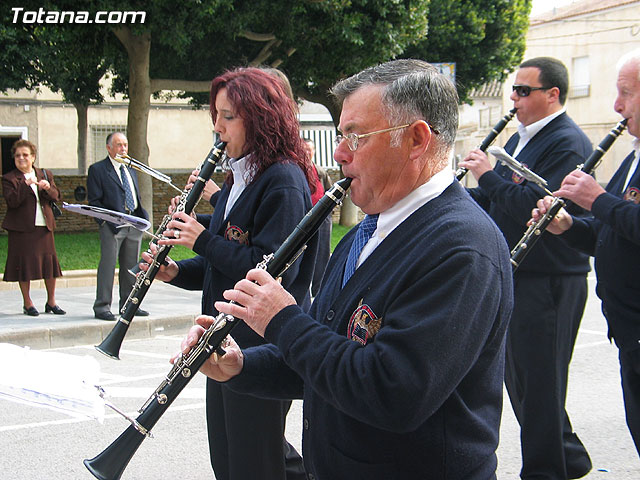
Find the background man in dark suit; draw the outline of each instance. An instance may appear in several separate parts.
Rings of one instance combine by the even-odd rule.
[[[514,274],[514,307],[507,338],[505,382],[513,409],[521,428],[522,469],[521,479],[579,479],[590,471],[591,463],[587,451],[573,430],[565,406],[568,370],[587,295],[586,275],[590,268],[587,256],[574,250],[553,235],[545,233]],[[517,132],[506,143],[505,150],[548,182],[550,189],[556,189],[567,174],[590,155],[592,148],[588,138],[566,113],[565,105],[569,82],[567,69],[558,59],[538,56],[519,65],[511,96],[520,124]],[[503,165],[492,167],[485,153],[476,148],[459,165],[470,170],[480,186],[470,190],[471,195],[491,216],[502,231],[511,249],[518,241],[526,228],[531,209],[544,194],[541,188],[517,175]]]
[[[602,301],[602,310],[609,326],[608,337],[614,339],[619,349],[620,370],[627,424],[640,455],[640,306],[638,274],[640,263],[640,168],[639,158],[640,140],[640,50],[636,49],[624,55],[618,62],[617,95],[614,105],[614,110],[628,120],[627,129],[634,138],[632,151],[609,181],[605,189],[592,177],[578,170],[574,170],[564,179],[560,188],[554,195],[567,199],[591,212],[592,217],[578,218],[561,209],[547,230],[557,235],[566,231],[562,238],[572,246],[594,256],[597,281],[596,293]],[[537,203],[540,209],[533,212],[536,222],[547,210],[554,198],[547,197]]]
[[[119,310],[123,306],[135,281],[134,277],[127,271],[138,262],[142,233],[133,227],[117,228],[113,223],[97,220],[100,227],[101,256],[98,268],[97,277],[96,299],[93,306],[95,317],[104,320],[116,320],[111,310],[112,294],[116,257],[119,262]],[[126,136],[119,131],[109,135],[106,140],[106,147],[109,155],[103,160],[94,164],[89,168],[87,182],[89,204],[95,206],[148,219],[148,214],[141,204],[136,172],[115,160],[116,155],[126,155],[128,150],[128,142]],[[139,308],[135,315],[145,316],[149,313]]]

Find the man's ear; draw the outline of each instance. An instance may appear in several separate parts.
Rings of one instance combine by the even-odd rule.
[[[549,94],[551,102],[555,102],[559,103],[559,100],[560,92],[558,87],[552,87],[546,92]]]
[[[409,131],[410,145],[410,155],[412,159],[418,158],[425,154],[430,144],[433,140],[434,132],[424,120],[417,120],[408,127]]]

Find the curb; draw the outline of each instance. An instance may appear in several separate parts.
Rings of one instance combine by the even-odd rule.
[[[57,289],[92,286],[96,286],[97,269],[91,270],[74,270],[62,271],[62,277],[58,277],[56,283],[56,289]],[[20,290],[18,282],[10,282],[0,281],[0,291]],[[31,280],[31,289],[44,289],[45,287],[44,280]],[[114,275],[114,285],[118,285],[118,279],[119,269],[116,267]]]
[[[34,349],[45,349],[58,348],[86,344],[99,344],[111,331],[116,322],[110,322],[99,320],[85,320],[83,321],[74,321],[68,324],[57,322],[41,327],[9,330],[4,332],[0,332],[0,343],[9,343],[20,346],[27,346]],[[194,323],[196,315],[180,315],[182,316],[156,318],[150,317],[137,317],[131,323],[126,336],[126,340],[135,339],[150,338],[164,334],[184,334]]]

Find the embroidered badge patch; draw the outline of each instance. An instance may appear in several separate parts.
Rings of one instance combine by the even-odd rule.
[[[369,306],[363,303],[363,299],[361,299],[357,308],[350,318],[347,330],[347,335],[349,339],[361,343],[362,345],[366,345],[368,341],[374,337],[380,329],[382,322],[382,318],[378,318]]]
[[[634,202],[632,203],[639,204],[640,202],[640,189],[639,189],[635,187],[628,187],[624,194],[624,200]]]
[[[248,236],[249,238],[249,232],[243,232],[241,228],[230,224],[228,221],[224,236],[226,240],[235,241],[239,243],[248,245],[249,243]]]
[[[513,172],[512,175],[512,181],[517,184],[521,184],[524,180],[524,177],[521,176],[515,172]],[[522,167],[523,165],[525,168],[529,168],[528,167],[526,164],[522,163]]]

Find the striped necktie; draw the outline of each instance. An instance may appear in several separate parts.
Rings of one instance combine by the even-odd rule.
[[[120,166],[121,179],[122,183],[125,193],[125,206],[127,210],[127,213],[133,213],[135,205],[132,192],[126,173],[125,168],[125,164]]]
[[[363,247],[367,244],[377,227],[377,222],[379,214],[365,216],[357,231],[346,261],[342,285],[343,288],[355,271],[358,260]]]

